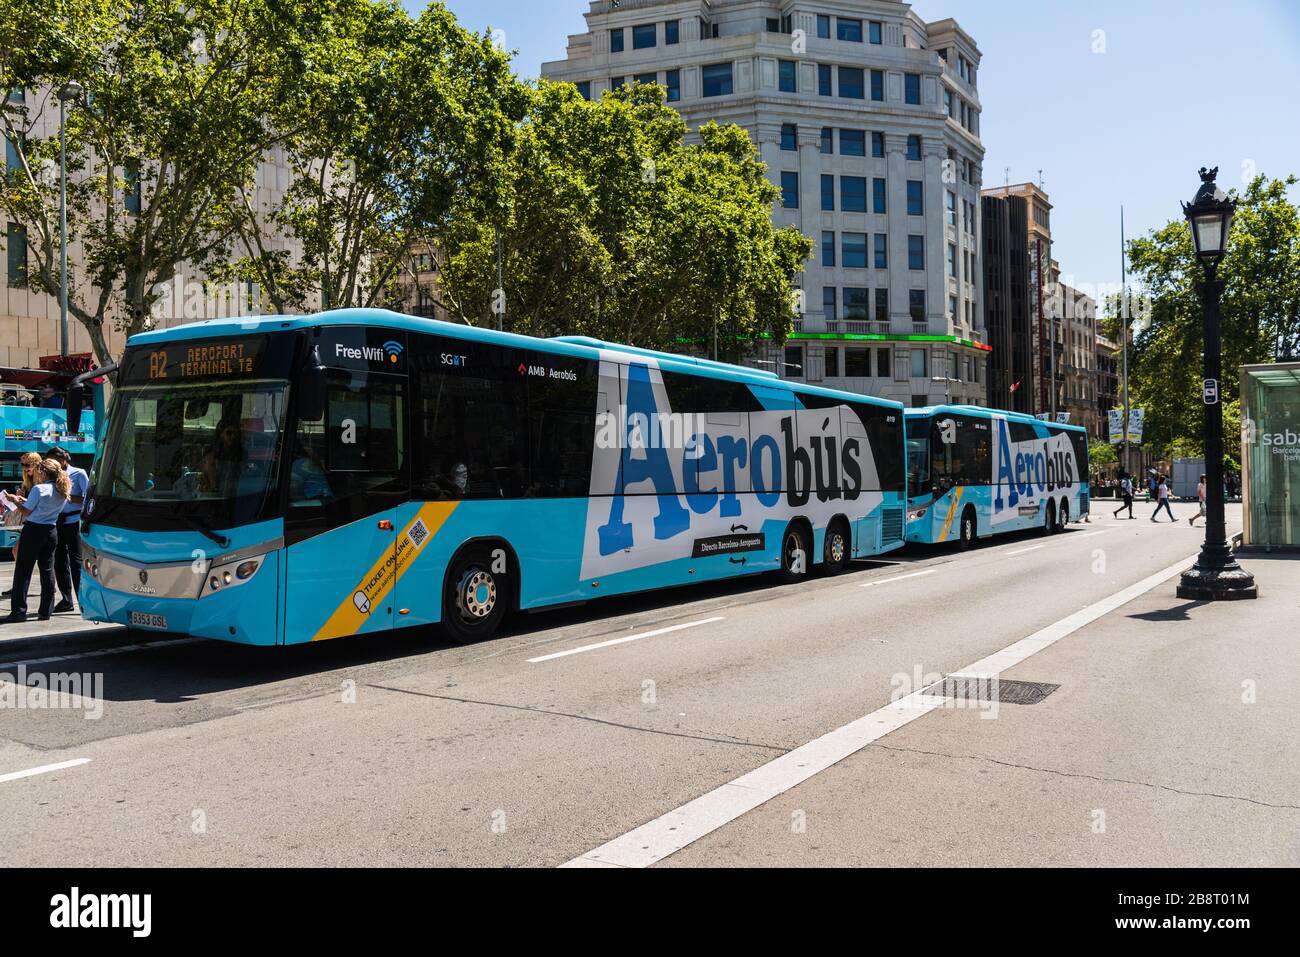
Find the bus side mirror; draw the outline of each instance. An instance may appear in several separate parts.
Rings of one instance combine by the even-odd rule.
[[[68,391],[65,404],[67,417],[67,432],[73,435],[79,434],[84,402],[84,387],[79,383],[71,386]]]
[[[299,386],[300,391],[298,404],[299,420],[313,422],[323,420],[325,413],[327,385],[324,368],[321,366],[317,347],[313,347],[312,351],[301,372]]]

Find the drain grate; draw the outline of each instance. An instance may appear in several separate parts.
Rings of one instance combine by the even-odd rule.
[[[1056,684],[971,676],[951,676],[927,689],[929,695],[973,702],[987,702],[996,701],[1003,704],[1032,705],[1039,703],[1061,686]]]

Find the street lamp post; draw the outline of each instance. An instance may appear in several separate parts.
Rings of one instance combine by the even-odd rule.
[[[67,357],[69,353],[68,328],[68,267],[67,244],[66,177],[66,142],[65,129],[66,107],[68,103],[80,97],[83,91],[82,86],[74,80],[64,84],[58,91],[59,108],[60,166],[60,348],[62,357]]]
[[[1222,282],[1217,276],[1217,270],[1225,252],[1236,204],[1215,183],[1217,167],[1211,170],[1200,169],[1202,184],[1191,204],[1184,204],[1184,213],[1191,227],[1195,253],[1204,268],[1205,279],[1199,288],[1204,307],[1203,401],[1206,484],[1206,535],[1197,563],[1182,575],[1176,594],[1182,598],[1205,601],[1257,598],[1257,588],[1253,576],[1236,562],[1226,537],[1223,492],[1223,455],[1220,339]]]

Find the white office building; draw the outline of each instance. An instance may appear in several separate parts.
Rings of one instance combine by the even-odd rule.
[[[566,60],[543,64],[546,78],[573,82],[590,99],[623,82],[654,81],[666,87],[668,100],[694,128],[708,120],[741,125],[751,133],[785,199],[776,225],[795,225],[817,245],[803,278],[803,310],[787,346],[755,359],[785,376],[919,404],[946,401],[984,404],[987,352],[980,288],[979,199],[982,161],[977,84],[980,54],[974,40],[951,19],[927,23],[897,0],[601,0],[590,4],[586,33],[570,36]]]

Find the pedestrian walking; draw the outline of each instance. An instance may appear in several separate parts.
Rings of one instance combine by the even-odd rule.
[[[0,621],[7,624],[25,622],[28,616],[27,594],[33,569],[39,569],[41,593],[38,617],[42,620],[50,620],[55,594],[54,558],[57,547],[57,525],[59,514],[70,495],[71,483],[58,461],[45,458],[35,470],[37,481],[18,504],[25,519],[20,538],[15,569],[10,613]]]
[[[1189,525],[1194,526],[1196,518],[1205,518],[1207,509],[1207,489],[1206,474],[1201,474],[1196,490],[1199,503],[1199,510],[1198,514],[1188,518]]]
[[[79,529],[82,507],[89,485],[89,476],[84,470],[71,464],[71,456],[65,449],[55,446],[47,454],[49,458],[59,462],[70,481],[70,494],[59,516],[57,527],[57,546],[54,569],[61,600],[53,609],[54,613],[70,612],[74,610],[79,591],[81,564],[81,551]]]
[[[14,498],[18,502],[27,495],[32,487],[36,483],[37,469],[41,461],[41,456],[34,452],[23,453],[20,460],[23,481]],[[20,539],[14,546],[12,550],[12,557],[15,563],[18,559],[21,545],[21,534]],[[6,598],[13,595],[13,587],[0,594],[0,598]],[[21,512],[16,517],[21,520]]]
[[[1172,523],[1176,521],[1169,504],[1169,487],[1166,479],[1163,475],[1158,477],[1156,483],[1155,496],[1158,503],[1156,509],[1151,518],[1153,522],[1157,521],[1156,517],[1163,508],[1169,516]]]
[[[1135,519],[1133,512],[1134,488],[1132,480],[1128,473],[1124,472],[1120,481],[1119,489],[1123,504],[1119,508],[1114,511],[1113,515],[1118,518],[1121,512],[1128,510],[1128,519]]]

